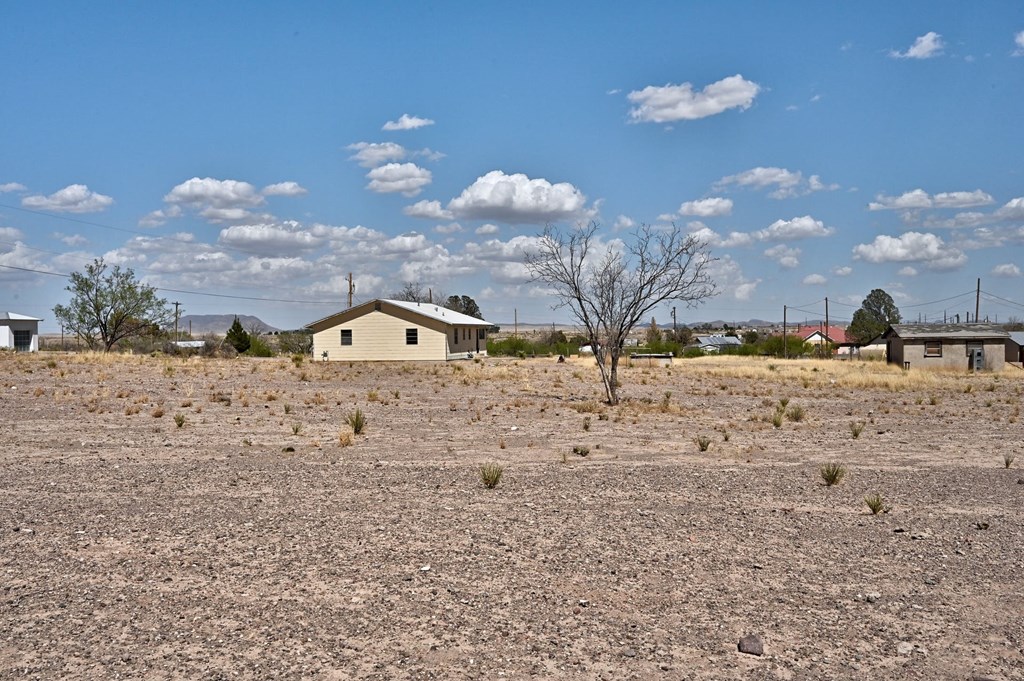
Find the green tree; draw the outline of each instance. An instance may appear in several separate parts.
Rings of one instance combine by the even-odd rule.
[[[64,328],[80,336],[91,349],[101,345],[105,353],[121,340],[148,335],[173,321],[174,315],[166,300],[158,297],[154,288],[138,281],[130,267],[122,270],[118,264],[109,269],[101,257],[85,267],[85,272],[70,274],[71,283],[66,288],[72,295],[69,305],[58,305],[53,308],[54,315]]]
[[[481,311],[475,300],[469,296],[465,295],[460,296],[452,295],[447,298],[444,304],[445,308],[482,320],[483,316]]]
[[[715,294],[715,286],[708,269],[712,261],[705,242],[679,228],[657,229],[642,224],[621,249],[600,244],[596,236],[597,224],[591,223],[563,231],[550,226],[543,231],[535,249],[526,255],[525,262],[533,280],[541,282],[552,288],[557,307],[567,307],[585,332],[594,351],[608,403],[614,405],[619,404],[618,366],[624,343],[631,330],[658,306],[672,299],[694,306]]]
[[[654,317],[651,318],[651,323],[646,333],[646,345],[649,347],[658,345],[662,339],[662,333]]]
[[[855,312],[847,332],[858,344],[866,344],[884,332],[890,325],[900,323],[901,315],[891,296],[882,289],[873,289],[863,301],[861,308]]]
[[[238,317],[236,315],[233,322],[226,335],[226,339],[229,344],[233,346],[238,353],[244,353],[250,348],[251,342],[250,336],[244,329]]]
[[[751,329],[743,333],[742,338],[744,344],[753,345],[757,343],[759,338],[759,333],[755,330]]]

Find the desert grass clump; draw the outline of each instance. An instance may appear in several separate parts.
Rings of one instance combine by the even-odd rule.
[[[491,489],[495,488],[499,483],[503,474],[504,467],[499,464],[491,462],[481,465],[479,472],[481,481],[486,488]]]
[[[1004,468],[1009,469],[1015,461],[1015,455],[1011,453],[1006,453],[1008,454],[1004,454],[1003,460],[1004,464]]]
[[[700,452],[706,452],[711,444],[711,438],[705,435],[700,435],[695,438],[695,442],[698,446]]]
[[[163,409],[158,406],[151,413],[152,418],[159,418],[163,417],[165,413]]]
[[[293,435],[299,435],[302,429],[302,424],[300,423],[294,423],[291,427]]]
[[[881,513],[887,513],[891,511],[891,507],[885,505],[883,497],[876,492],[865,497],[864,501],[872,515],[877,515]]]
[[[791,421],[800,422],[804,420],[806,414],[804,408],[799,405],[793,405],[787,410],[786,415]]]
[[[778,429],[782,427],[784,418],[784,412],[780,410],[776,410],[771,419],[771,422],[774,428]]]
[[[177,427],[182,428],[186,422],[186,418],[184,414],[180,413],[176,413],[174,417],[174,421]]]
[[[585,445],[575,445],[572,449],[572,454],[577,456],[584,457],[588,456],[590,452],[590,448]]]
[[[819,474],[827,486],[832,486],[837,485],[842,481],[846,474],[846,469],[841,463],[835,462],[829,462],[819,466]]]
[[[287,403],[283,405],[284,415],[288,415],[292,413],[292,405]]]
[[[378,390],[374,389],[367,392],[367,402],[376,402],[380,400]]]
[[[859,438],[866,424],[862,421],[850,422],[850,431],[853,438],[855,439]]]
[[[350,446],[353,442],[353,433],[345,430],[339,432],[338,436],[339,446],[344,447]]]
[[[591,418],[590,416],[586,416],[583,420],[583,430],[586,431],[590,431],[591,425]]]
[[[358,435],[362,433],[365,427],[365,417],[362,411],[358,407],[355,411],[347,415],[346,421],[351,428],[352,428],[353,434]]]

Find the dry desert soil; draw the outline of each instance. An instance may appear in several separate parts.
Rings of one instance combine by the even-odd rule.
[[[0,356],[0,678],[293,679],[1024,679],[1024,483],[1021,411],[1024,370],[979,375],[906,372],[880,364],[711,358],[624,369],[621,406],[604,406],[593,360],[499,359],[453,363],[324,364],[277,359],[214,359],[41,353]],[[490,490],[481,483],[480,466],[488,461],[504,466],[500,483]],[[819,470],[829,461],[844,465],[846,478],[828,487]],[[737,643],[749,634],[758,638],[763,655],[740,653]],[[864,498],[878,493],[888,510],[872,516]],[[355,436],[345,421],[359,408],[366,428]]]

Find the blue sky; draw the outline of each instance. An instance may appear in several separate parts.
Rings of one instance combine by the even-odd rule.
[[[476,299],[490,321],[564,321],[542,288],[528,282],[521,258],[544,225],[599,221],[603,243],[629,238],[631,224],[675,224],[709,241],[719,294],[697,310],[680,310],[679,321],[781,319],[783,304],[797,308],[790,320],[821,316],[828,296],[832,319],[847,320],[871,288],[885,288],[910,319],[973,311],[976,278],[982,278],[982,317],[1024,317],[1024,3],[1012,2],[431,3],[6,3],[0,20],[0,308],[45,318],[43,330],[54,330],[52,307],[67,300],[65,279],[26,271],[69,273],[98,256],[130,268],[192,314],[247,313],[288,329],[344,308],[349,271],[356,281],[356,301],[388,296],[406,281]]]

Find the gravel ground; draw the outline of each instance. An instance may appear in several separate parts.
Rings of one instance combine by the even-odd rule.
[[[842,367],[816,363],[713,360],[625,370],[623,406],[602,406],[594,368],[585,362],[487,360],[479,364],[294,365],[290,360],[216,360],[54,355],[0,355],[0,432],[5,443],[0,471],[0,678],[347,678],[925,679],[1024,679],[1024,455],[1019,417],[1024,375],[907,377],[897,388],[864,386],[864,374],[889,376],[883,366]],[[849,474],[836,487],[825,486],[817,469],[826,461],[844,462]],[[504,464],[504,476],[494,490],[482,487],[478,466],[487,460]],[[770,423],[780,399],[804,410],[803,418]],[[366,432],[353,436],[344,419],[358,407],[366,414]],[[740,653],[736,642],[751,633],[764,645],[761,656]],[[891,511],[871,516],[863,497],[881,493]],[[865,424],[855,439],[850,423]],[[711,439],[703,453],[696,437]]]

